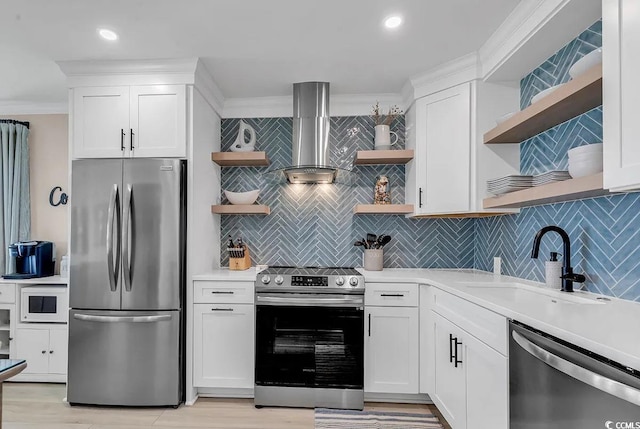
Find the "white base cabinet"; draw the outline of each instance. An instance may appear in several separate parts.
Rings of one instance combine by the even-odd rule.
[[[372,303],[380,304],[375,306],[365,305],[364,393],[401,394],[419,394],[419,329],[418,286],[414,284],[381,284],[369,283],[365,295],[365,304]]]
[[[224,305],[202,304],[194,304],[194,353],[196,364],[194,370],[194,386],[199,387],[232,388],[254,388],[254,337],[255,311],[253,305],[245,304],[228,304]]]
[[[193,361],[194,365],[193,380],[193,387],[214,390],[222,397],[226,391],[230,396],[238,396],[238,392],[245,392],[240,396],[246,396],[246,392],[250,392],[254,389],[255,359],[255,321],[254,286],[253,282],[240,282],[199,280],[194,282],[193,337]]]
[[[18,328],[16,334],[16,357],[27,360],[28,366],[23,372],[25,374],[37,374],[41,375],[54,374],[58,374],[63,375],[67,373],[67,365],[68,339],[66,325],[62,328]]]

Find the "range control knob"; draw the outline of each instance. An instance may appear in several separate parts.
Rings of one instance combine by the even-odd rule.
[[[357,277],[351,277],[349,280],[349,284],[354,287],[358,285],[359,282]]]
[[[281,285],[283,283],[284,279],[281,275],[277,275],[275,278],[275,283],[279,285]]]
[[[271,280],[269,275],[263,275],[261,279],[261,282],[264,284],[268,284],[270,281]]]
[[[345,282],[344,278],[341,276],[340,276],[335,279],[336,286],[343,286]]]

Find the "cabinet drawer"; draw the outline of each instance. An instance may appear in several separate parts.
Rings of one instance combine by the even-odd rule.
[[[365,306],[383,306],[406,307],[418,307],[418,285],[410,283],[366,283],[365,290]]]
[[[233,303],[254,304],[254,282],[208,281],[194,281],[194,303]]]
[[[15,284],[0,284],[0,303],[14,303],[16,299],[16,288]]]
[[[433,290],[433,310],[446,318],[475,337],[499,352],[506,356],[508,355],[507,343],[508,333],[508,327],[506,318],[491,311],[453,295],[435,288]]]

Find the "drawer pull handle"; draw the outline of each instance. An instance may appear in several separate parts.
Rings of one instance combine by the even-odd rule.
[[[453,363],[453,348],[452,344],[454,340],[454,338],[452,334],[450,334],[449,337],[449,359],[450,363]]]
[[[232,312],[235,311],[231,308],[212,308],[211,311],[219,311]]]
[[[211,291],[211,294],[234,294],[234,292],[232,291]]]
[[[458,341],[457,337],[455,338],[454,339],[455,343],[454,344],[454,367],[458,368],[458,364],[462,364],[462,360],[460,359],[459,361],[458,356],[458,346],[463,344],[461,343],[463,342]]]
[[[384,293],[379,296],[383,297],[404,297],[404,294],[384,294]]]

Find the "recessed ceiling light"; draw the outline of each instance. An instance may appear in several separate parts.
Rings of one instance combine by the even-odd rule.
[[[399,27],[402,23],[403,19],[399,16],[396,15],[388,17],[384,20],[384,24],[386,28],[393,29]]]
[[[114,41],[118,39],[118,35],[114,31],[104,28],[99,28],[98,30],[98,34],[104,39],[110,41]]]

